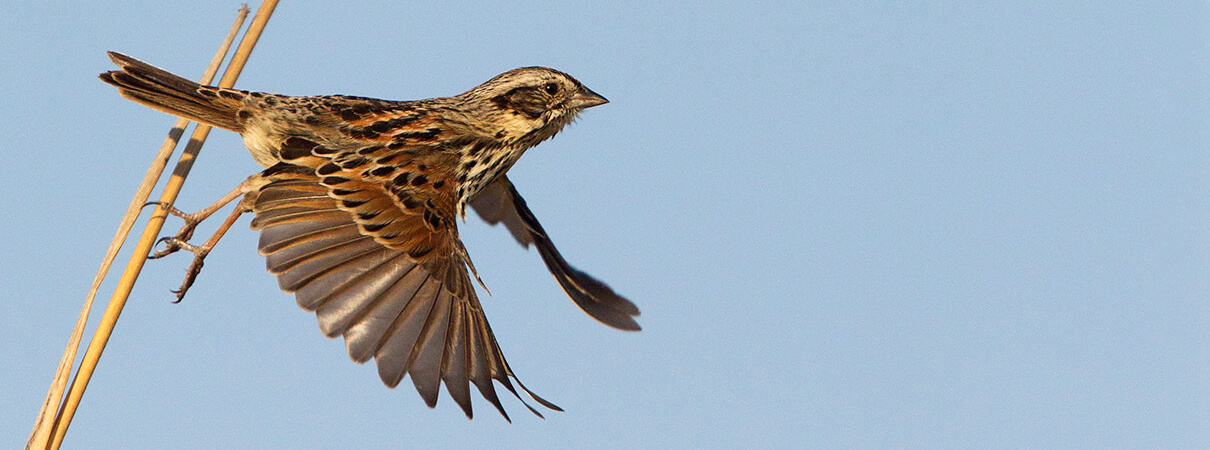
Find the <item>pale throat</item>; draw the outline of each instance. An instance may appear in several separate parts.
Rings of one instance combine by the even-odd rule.
[[[475,195],[510,169],[528,149],[551,137],[568,123],[570,119],[556,118],[552,121],[550,117],[532,118],[509,114],[503,121],[497,123],[503,131],[498,138],[502,140],[500,145],[479,151],[472,151],[470,146],[464,147],[459,162],[459,168],[464,171],[465,180],[459,180],[458,195],[458,207],[460,215],[465,216],[465,204]]]

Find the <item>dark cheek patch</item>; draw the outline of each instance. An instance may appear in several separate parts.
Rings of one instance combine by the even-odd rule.
[[[526,87],[522,88],[516,88],[502,95],[493,98],[492,101],[498,108],[508,111],[515,115],[523,115],[531,119],[538,119],[547,109],[544,97],[531,87]]]
[[[522,106],[512,110],[513,114],[518,115],[523,115],[530,119],[536,119],[540,118],[545,111],[545,108],[540,106]]]

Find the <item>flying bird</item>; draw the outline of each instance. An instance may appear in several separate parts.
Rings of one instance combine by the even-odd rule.
[[[392,101],[343,95],[290,96],[201,85],[120,53],[108,53],[119,69],[99,75],[127,98],[157,110],[238,133],[255,160],[264,168],[218,203],[191,215],[169,207],[169,211],[186,219],[186,225],[157,256],[186,248],[196,256],[178,296],[183,296],[201,268],[201,262],[225,229],[200,246],[187,242],[196,224],[235,198],[241,199],[227,226],[242,212],[255,213],[251,228],[260,231],[259,250],[284,291],[294,293],[300,307],[316,313],[321,331],[330,337],[344,336],[349,356],[359,364],[374,359],[382,382],[394,388],[407,374],[428,406],[435,407],[441,383],[470,419],[472,415],[470,383],[508,420],[491,380],[500,383],[536,415],[542,415],[518,394],[517,387],[545,408],[562,410],[523,386],[505,360],[483,312],[471,276],[479,277],[458,234],[456,218],[464,218],[467,204],[489,223],[503,223],[521,245],[534,247],[565,292],[588,315],[613,328],[638,331],[638,308],[600,281],[568,264],[505,174],[527,150],[559,132],[583,110],[608,101],[566,73],[543,67],[525,67],[507,71],[461,94],[415,101]]]

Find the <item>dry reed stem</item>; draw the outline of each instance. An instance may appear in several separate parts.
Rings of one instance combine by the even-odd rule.
[[[97,290],[150,193],[162,172],[188,121],[182,119],[175,123],[133,199],[98,272],[48,395],[26,448],[59,448],[76,409],[137,277],[162,227],[166,214],[164,205],[170,205],[176,197],[209,130],[209,126],[200,125],[196,128],[160,199],[161,204],[152,215],[121,278],[82,361],[81,365],[55,421],[49,421],[49,405],[57,405],[83,330]],[[266,0],[260,7],[220,83],[224,87],[232,87],[276,5],[277,0]],[[206,85],[211,81],[247,15],[246,4],[241,10],[227,38],[214,58],[201,82]]]
[[[44,448],[54,423],[51,419],[57,413],[72,365],[75,359],[84,329],[91,311],[93,302],[102,282],[129,234],[139,214],[144,207],[152,189],[157,183],[189,121],[184,119],[177,119],[158,151],[135,193],[104,256],[103,260],[95,276],[56,372],[49,391],[40,411],[26,449]],[[236,19],[219,49],[210,62],[200,81],[204,85],[211,83],[246,18],[248,10],[245,4],[239,11]]]

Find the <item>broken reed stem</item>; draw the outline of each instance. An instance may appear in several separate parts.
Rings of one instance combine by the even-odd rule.
[[[129,234],[139,214],[144,207],[151,191],[157,183],[189,121],[185,119],[177,119],[155,156],[133,197],[105,254],[88,293],[41,410],[27,444],[27,448],[45,448],[54,423],[53,418],[61,401],[93,303],[101,284]],[[212,82],[247,16],[249,10],[245,4],[238,12],[237,17],[220,47],[213,57],[199,82],[205,85]]]
[[[79,369],[51,431],[49,448],[58,449],[62,442],[83,394],[141,269],[161,230],[167,214],[165,207],[173,203],[211,127],[200,124],[195,130],[161,196],[159,205],[151,217],[133,252],[131,259],[118,283],[110,302],[87,349]],[[232,87],[277,4],[277,0],[266,0],[262,4],[248,29],[219,84],[220,87]],[[177,138],[183,133],[183,126],[178,126],[173,129]],[[137,204],[141,207],[147,196],[140,200],[132,201],[132,206]],[[42,441],[31,439],[31,443],[40,448]],[[222,47],[229,49],[229,42]]]

